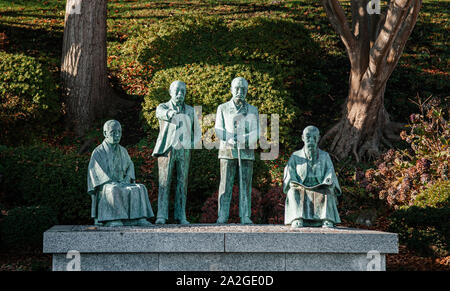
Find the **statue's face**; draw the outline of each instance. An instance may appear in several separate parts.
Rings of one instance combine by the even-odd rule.
[[[122,134],[122,130],[120,124],[116,123],[112,123],[108,128],[108,130],[106,131],[104,131],[104,136],[106,141],[110,144],[118,144],[120,141]]]
[[[241,80],[232,85],[231,91],[233,96],[233,98],[243,100],[241,101],[245,100],[247,92],[247,87],[245,83]]]
[[[319,140],[319,133],[316,131],[311,130],[307,130],[303,133],[302,138],[302,139],[306,146],[308,150],[312,151],[316,151],[317,149],[318,144]]]
[[[186,87],[181,83],[177,83],[177,84],[171,91],[171,97],[173,101],[177,104],[181,104],[184,102],[186,91]]]

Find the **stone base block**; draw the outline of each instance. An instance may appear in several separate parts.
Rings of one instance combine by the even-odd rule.
[[[398,253],[398,234],[346,228],[325,229],[319,228],[306,228],[294,229],[281,225],[192,225],[162,225],[146,227],[121,227],[113,228],[89,226],[55,226],[44,233],[44,253],[53,253],[53,270],[81,270],[92,271],[103,270],[118,271],[122,270],[179,271],[271,271],[322,270],[385,270],[385,253]]]

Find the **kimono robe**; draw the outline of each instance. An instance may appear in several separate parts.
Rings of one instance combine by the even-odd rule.
[[[127,220],[145,218],[150,218],[154,216],[149,200],[147,189],[143,184],[134,184],[135,177],[134,166],[125,148],[119,145],[113,146],[104,141],[93,151],[88,168],[87,185],[88,183],[88,192],[92,198],[91,216],[99,222],[103,222],[115,220]]]
[[[293,153],[284,170],[283,191],[287,194],[285,204],[285,224],[291,224],[294,220],[303,219],[305,226],[314,226],[320,223],[324,220],[328,220],[336,224],[341,222],[337,208],[337,196],[341,195],[341,189],[338,182],[331,159],[329,154],[319,149],[318,152],[318,157],[314,164],[306,158],[304,148]],[[297,185],[299,187],[291,187],[291,182]]]

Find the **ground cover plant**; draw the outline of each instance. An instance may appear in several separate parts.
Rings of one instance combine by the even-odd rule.
[[[115,90],[137,105],[115,116],[124,126],[123,142],[135,163],[138,180],[147,186],[154,211],[157,198],[157,162],[151,155],[158,131],[154,111],[157,103],[170,99],[166,88],[174,78],[184,80],[188,86],[187,104],[203,106],[203,115],[214,113],[216,106],[230,98],[229,85],[234,76],[241,73],[250,83],[248,102],[259,107],[261,113],[276,113],[280,115],[282,148],[276,161],[256,161],[253,186],[262,212],[255,212],[261,223],[283,223],[284,194],[281,190],[284,165],[292,152],[302,147],[300,132],[308,124],[316,125],[323,133],[339,120],[341,107],[347,95],[349,65],[344,46],[332,28],[319,1],[237,1],[112,1],[108,2],[108,77]],[[46,226],[52,223],[89,223],[89,198],[85,191],[85,172],[91,151],[102,139],[101,129],[104,119],[84,137],[77,137],[64,128],[65,103],[60,94],[60,66],[64,23],[65,1],[51,0],[21,1],[0,0],[0,121],[11,124],[7,134],[3,122],[0,132],[0,209],[3,216],[0,220],[0,242],[6,237],[0,257],[0,269],[48,269],[50,259],[31,249],[32,260],[15,254],[10,245],[18,243],[8,238],[15,237],[12,226],[26,214],[33,213],[45,217],[35,223]],[[358,163],[350,159],[335,161],[339,179],[344,192],[339,207],[344,225],[383,230],[394,229],[401,234],[401,254],[388,257],[388,269],[446,269],[449,264],[446,241],[447,227],[436,222],[446,214],[437,209],[444,209],[448,187],[438,168],[443,160],[429,165],[432,172],[423,184],[419,174],[411,185],[403,178],[398,182],[407,196],[388,200],[383,195],[405,171],[391,167],[392,178],[373,184],[369,174],[384,170],[379,168],[381,160]],[[385,105],[395,121],[409,124],[411,114],[426,116],[411,100],[434,98],[439,101],[442,117],[448,121],[448,58],[449,2],[426,0],[400,62],[386,85]],[[193,159],[200,162],[191,164],[188,194],[188,215],[192,222],[199,222],[211,212],[209,205],[219,184],[219,163],[216,151],[193,151]],[[414,151],[406,139],[382,150],[387,154]],[[429,156],[417,154],[408,163],[427,168]],[[357,224],[357,219],[376,210],[369,225]],[[10,108],[18,117],[17,122],[8,116],[3,108]],[[22,236],[22,244],[33,245],[25,238],[39,239],[39,235]],[[419,224],[416,218],[430,217],[426,224]],[[409,205],[411,195],[421,196]],[[19,233],[39,228],[31,225]],[[404,137],[412,136],[407,126]],[[68,189],[63,195],[57,191],[62,188]],[[343,7],[349,9],[348,0]]]

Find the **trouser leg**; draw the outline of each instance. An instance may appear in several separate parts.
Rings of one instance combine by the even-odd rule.
[[[180,149],[177,153],[177,157],[175,163],[176,163],[177,177],[177,183],[175,196],[174,211],[174,216],[175,220],[181,221],[186,220],[186,204],[187,194],[188,176],[190,157],[190,150]]]
[[[225,159],[220,159],[220,173],[221,177],[220,181],[218,197],[218,217],[226,220],[229,216],[229,211],[232,195],[232,191],[236,169],[237,164],[237,160]]]
[[[172,151],[165,157],[158,157],[159,186],[158,199],[158,207],[157,218],[168,219],[168,215],[169,197],[170,192],[171,178],[173,166],[173,160]]]
[[[251,217],[251,193],[252,183],[253,165],[253,161],[249,160],[242,160],[241,163],[242,170],[240,170],[240,174],[242,171],[242,178],[240,177],[238,178],[242,180],[242,185],[239,186],[239,208],[240,218],[247,217]]]

